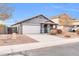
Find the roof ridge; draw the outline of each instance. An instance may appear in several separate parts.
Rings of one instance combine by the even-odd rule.
[[[49,18],[43,15],[44,14],[40,14],[35,16],[34,16],[30,18],[17,22],[14,24],[13,25],[24,22],[32,19],[37,17],[42,16],[48,20],[49,20]],[[50,20],[50,21],[51,21],[52,20]]]
[[[59,14],[55,16],[52,17],[52,20],[54,18],[58,18],[63,15],[65,15],[72,19],[74,18],[70,17],[72,16],[67,13],[62,13],[60,14]]]

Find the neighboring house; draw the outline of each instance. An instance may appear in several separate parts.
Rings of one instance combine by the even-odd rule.
[[[2,24],[0,24],[0,34],[7,34],[7,26]]]
[[[71,25],[72,21],[73,21],[71,17],[68,15],[64,13],[65,14],[62,14],[52,17],[51,20],[56,23],[60,25],[64,25],[62,26],[67,25]]]
[[[52,21],[60,25],[58,26],[60,29],[64,29],[63,28],[68,30],[68,31],[72,29],[74,26],[78,26],[79,25],[79,21],[78,20],[74,20],[72,17],[67,14],[63,13],[63,14],[58,15],[52,18]]]
[[[34,33],[47,33],[53,28],[57,28],[57,24],[52,21],[43,15],[37,15],[37,16],[27,19],[24,20],[16,23],[12,25],[12,27],[16,27],[17,28],[17,32],[21,34]]]
[[[1,19],[0,22],[0,34],[7,34],[7,27]]]
[[[0,34],[12,34],[12,28],[5,25],[3,20],[0,20]]]

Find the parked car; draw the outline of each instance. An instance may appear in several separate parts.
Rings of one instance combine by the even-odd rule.
[[[75,31],[79,29],[79,25],[77,25],[72,27],[68,30],[71,32],[77,32]]]

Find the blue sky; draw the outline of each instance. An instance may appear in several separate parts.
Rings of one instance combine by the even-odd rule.
[[[30,17],[35,16],[41,14],[42,14],[48,17],[49,18],[53,16],[58,15],[64,13],[66,13],[70,15],[74,18],[75,18],[79,19],[79,4],[77,3],[8,3],[7,5],[13,8],[14,9],[12,17],[6,21],[6,24],[9,25],[13,24],[18,21],[19,21],[30,18]]]

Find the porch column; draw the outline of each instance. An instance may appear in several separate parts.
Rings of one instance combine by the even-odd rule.
[[[50,32],[50,24],[48,24],[47,27],[47,31]]]
[[[40,33],[42,33],[42,22],[40,25]]]
[[[40,32],[41,34],[44,33],[44,24],[41,23],[40,26]]]
[[[55,23],[55,28],[57,28],[57,25]]]
[[[23,28],[22,30],[23,27],[21,22],[20,27],[20,34],[23,34]]]

